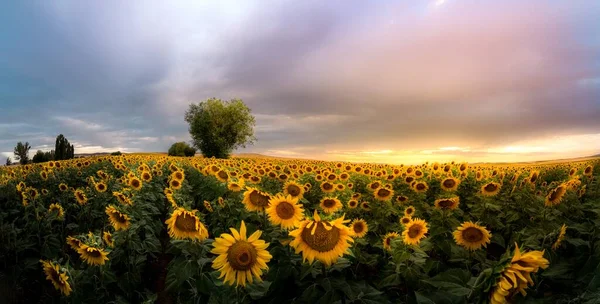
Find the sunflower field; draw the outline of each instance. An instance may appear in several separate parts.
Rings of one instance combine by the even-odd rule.
[[[196,157],[188,158],[135,154],[131,155],[95,157],[0,168],[0,302],[9,303],[600,303],[600,163],[599,159],[547,164],[508,164],[426,163],[418,166],[369,164],[262,158],[211,159]]]

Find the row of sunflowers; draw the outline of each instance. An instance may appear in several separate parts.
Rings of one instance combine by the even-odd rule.
[[[7,303],[290,303],[505,303],[509,302],[594,303],[600,296],[600,163],[599,159],[547,164],[509,164],[427,163],[417,166],[345,163],[304,160],[259,158],[206,159],[134,154],[130,155],[97,157],[0,168],[0,292]]]

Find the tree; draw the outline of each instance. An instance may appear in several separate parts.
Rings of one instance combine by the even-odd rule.
[[[12,161],[10,157],[7,157],[6,162],[6,166],[8,166],[12,165]]]
[[[187,143],[183,142],[178,142],[176,143],[175,143],[169,148],[168,153],[169,156],[194,156],[196,152],[196,149],[188,145]]]
[[[215,98],[211,98],[198,104],[191,104],[185,114],[185,120],[189,125],[189,131],[192,137],[194,146],[198,148],[205,157],[227,158],[235,148],[244,147],[248,144],[253,144],[255,140],[253,127],[255,126],[255,119],[250,110],[240,99],[233,99],[229,101],[225,101]]]
[[[122,154],[120,151],[115,151],[117,152],[112,152],[111,155],[114,156],[118,156]]]
[[[55,154],[54,150],[48,152],[44,152],[40,150],[38,150],[32,159],[32,162],[35,163],[47,162],[54,159],[55,155]]]
[[[63,160],[70,159],[74,158],[74,146],[70,144],[68,140],[65,138],[63,134],[61,134],[57,136],[55,146],[55,160]]]
[[[27,141],[24,145],[22,142],[18,142],[17,145],[14,150],[15,159],[19,161],[22,165],[26,164],[29,162],[29,158],[28,154],[31,147]]]

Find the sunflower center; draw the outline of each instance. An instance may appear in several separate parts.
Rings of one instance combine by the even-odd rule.
[[[319,252],[327,252],[333,250],[336,246],[340,238],[340,230],[334,226],[329,230],[325,229],[325,224],[322,222],[315,222],[312,224],[317,226],[309,228],[304,228],[301,234],[303,240],[310,248]],[[313,229],[314,227],[314,233],[312,233]]]
[[[408,218],[402,218],[401,220],[403,224],[408,224],[410,221],[410,219]]]
[[[183,176],[181,172],[175,172],[174,177],[178,180],[184,179],[183,178]]]
[[[422,231],[422,227],[419,225],[414,225],[410,227],[408,231],[408,235],[410,238],[414,238],[418,236],[421,232]]]
[[[250,200],[252,203],[253,204],[260,207],[267,206],[269,202],[268,201],[268,197],[262,194],[255,190],[254,191],[250,193]]]
[[[448,179],[444,180],[443,184],[445,188],[453,188],[455,186],[456,182],[452,179]]]
[[[378,194],[379,196],[383,197],[387,197],[391,192],[389,190],[385,189],[379,189]]]
[[[227,255],[227,259],[231,267],[235,270],[241,271],[245,271],[252,268],[256,262],[257,258],[257,254],[256,250],[253,245],[245,241],[240,241],[235,242],[229,249]]]
[[[487,192],[494,192],[497,188],[498,187],[494,184],[490,184],[492,183],[488,184],[487,184],[484,189]]]
[[[373,183],[371,186],[372,189],[376,189],[381,185],[378,183]]]
[[[357,205],[357,202],[355,201],[350,201],[349,204],[349,206],[353,207]]]
[[[58,272],[54,269],[50,269],[49,273],[53,282],[60,285],[63,285],[63,283]]]
[[[325,183],[324,185],[323,183],[323,188],[326,190],[331,190],[333,187],[333,185],[329,183]]]
[[[362,222],[358,222],[353,225],[353,229],[355,233],[360,233],[364,231],[364,224]]]
[[[586,174],[587,174],[591,173],[592,169],[591,167],[586,167],[585,171],[583,172]]]
[[[93,258],[98,258],[102,256],[101,252],[98,250],[94,248],[92,249],[87,251],[88,255],[92,257]]]
[[[462,237],[467,241],[472,243],[480,241],[483,239],[484,235],[480,229],[473,227],[469,227],[462,231]]]
[[[223,171],[219,171],[218,173],[219,177],[223,178],[221,179],[226,179],[228,178],[228,174],[227,173]]]
[[[134,179],[131,183],[132,187],[136,188],[140,186],[140,185],[139,181]]]
[[[323,206],[327,208],[333,208],[336,204],[335,200],[329,199],[325,199],[323,202]]]
[[[286,220],[291,218],[294,216],[295,212],[293,205],[286,201],[283,201],[277,205],[276,210],[277,216],[284,220]]]
[[[299,195],[301,190],[300,189],[298,186],[291,184],[293,185],[289,185],[287,189],[289,194],[293,196],[297,196]]]
[[[452,207],[454,202],[452,200],[446,199],[445,200],[441,200],[439,203],[439,206],[442,208],[448,208]]]
[[[196,218],[193,216],[186,214],[182,214],[178,216],[177,217],[175,221],[175,227],[182,231],[187,232],[193,232],[197,231],[196,226]]]
[[[419,190],[423,190],[425,189],[425,185],[420,183],[416,185],[416,189]]]
[[[82,193],[79,192],[75,195],[77,195],[77,199],[81,201],[85,200],[84,199],[84,197]]]

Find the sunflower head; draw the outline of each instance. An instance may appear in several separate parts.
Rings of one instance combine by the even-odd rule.
[[[406,216],[406,215],[401,218],[400,217],[399,223],[403,226],[407,226],[405,225],[409,224],[412,219],[410,216]]]
[[[41,260],[40,261],[47,280],[51,282],[55,289],[59,291],[66,296],[69,296],[72,291],[72,289],[68,281],[69,279],[65,270],[61,269],[60,265],[51,261]]]
[[[87,202],[87,197],[84,192],[83,190],[77,189],[76,191],[75,189],[74,195],[79,205],[85,205]]]
[[[414,184],[412,187],[415,192],[419,193],[423,193],[427,191],[429,187],[428,186],[426,182],[422,181],[419,181],[415,183]]]
[[[103,237],[102,237],[104,242],[106,246],[111,247],[111,248],[114,247],[114,241],[111,233],[107,231],[104,231],[103,233]]]
[[[362,219],[356,219],[351,223],[350,228],[350,235],[353,237],[357,238],[361,238],[365,236],[367,234],[368,230],[368,226],[366,221]]]
[[[357,208],[359,204],[358,200],[352,199],[348,201],[348,208],[353,209]]]
[[[320,207],[322,208],[324,212],[328,214],[333,213],[340,209],[341,209],[342,205],[341,201],[339,199],[330,197],[326,197],[320,200]]]
[[[415,208],[412,206],[408,206],[404,211],[405,216],[413,217],[411,216],[413,216],[415,212]]]
[[[264,270],[268,269],[267,263],[271,260],[272,256],[266,249],[269,244],[264,241],[259,239],[263,231],[257,230],[247,238],[247,230],[244,221],[242,221],[239,231],[234,228],[230,228],[232,234],[221,234],[221,236],[215,239],[214,246],[211,252],[218,255],[213,262],[212,268],[221,272],[219,279],[224,278],[225,282],[230,285],[236,284],[236,286],[246,286],[246,282],[252,283],[255,278],[258,281],[262,281],[261,276]]]
[[[501,184],[494,182],[490,182],[486,184],[484,184],[481,188],[481,194],[485,196],[494,196],[499,193],[501,186]]]
[[[48,209],[48,213],[56,216],[56,218],[60,219],[64,218],[64,210],[61,205],[57,203],[54,203],[50,205]]]
[[[204,240],[204,239],[208,238],[208,231],[204,225],[196,215],[196,210],[189,211],[181,207],[179,207],[173,211],[169,219],[164,222],[167,224],[169,234],[171,238],[178,239]]]
[[[546,206],[552,206],[560,204],[563,198],[567,191],[567,187],[563,184],[561,184],[549,192],[550,193],[546,196],[545,203]]]
[[[132,188],[136,190],[140,190],[142,187],[142,181],[136,177],[135,176],[128,179],[128,185]]]
[[[336,189],[334,184],[328,181],[324,181],[326,182],[322,182],[320,186],[321,190],[326,193],[331,193],[335,191],[335,189]]]
[[[105,212],[108,216],[111,224],[116,231],[121,230],[126,230],[130,225],[130,218],[127,214],[123,213],[116,208],[115,206],[111,205],[110,205],[106,207]]]
[[[327,266],[331,265],[349,249],[350,245],[353,241],[350,235],[350,229],[344,225],[345,221],[343,216],[332,221],[322,221],[316,210],[312,220],[307,219],[303,221],[298,229],[294,230],[288,234],[295,238],[289,245],[294,247],[297,253],[302,252],[303,260],[307,260],[312,264],[315,259],[320,261]]]
[[[98,192],[102,192],[100,193],[106,192],[107,188],[107,186],[106,184],[102,182],[99,182],[94,184],[95,190]]]
[[[383,238],[383,248],[388,251],[390,251],[392,250],[391,246],[392,242],[395,238],[399,237],[399,234],[395,232],[388,232]]]
[[[301,185],[293,181],[289,181],[284,184],[283,194],[284,193],[285,195],[289,195],[295,198],[302,198],[302,197],[304,193],[304,187]]]
[[[374,190],[374,197],[378,200],[382,201],[386,201],[390,200],[394,193],[394,191],[393,190],[382,187],[380,187]]]
[[[470,222],[465,222],[454,231],[453,234],[454,239],[457,245],[461,246],[468,250],[472,251],[480,249],[482,247],[486,247],[491,241],[491,233],[484,227],[469,221]]]
[[[460,182],[458,179],[452,177],[448,177],[441,181],[441,188],[446,191],[454,191],[457,189]]]
[[[298,203],[298,198],[290,195],[283,195],[279,194],[271,198],[269,202],[269,206],[266,211],[272,224],[280,226],[284,229],[291,229],[299,226],[304,214],[303,206]]]
[[[459,198],[460,197],[456,196],[455,197],[447,198],[441,198],[436,200],[434,204],[437,209],[446,210],[453,210],[457,208],[459,204]]]
[[[93,266],[96,265],[104,265],[107,260],[108,262],[108,253],[104,249],[100,247],[90,246],[86,244],[82,244],[78,250],[81,259],[83,260],[88,264]]]
[[[418,245],[428,231],[427,223],[424,220],[416,218],[412,218],[410,222],[405,225],[405,229],[402,233],[403,238],[403,242],[408,245]]]
[[[370,211],[371,209],[369,202],[368,202],[365,201],[360,204],[361,209],[365,211]]]
[[[265,209],[269,205],[270,195],[259,190],[251,187],[247,187],[244,193],[244,198],[242,202],[247,210],[252,211],[264,211]]]

